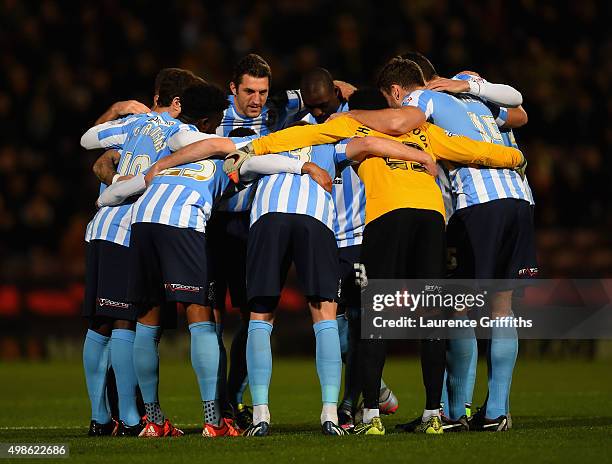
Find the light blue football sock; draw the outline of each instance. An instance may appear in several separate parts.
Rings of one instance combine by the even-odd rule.
[[[227,400],[227,352],[224,344],[223,335],[223,323],[215,323],[215,328],[218,339],[219,349],[219,364],[217,385],[218,399],[224,404]]]
[[[443,412],[446,417],[449,417],[449,410],[448,387],[448,375],[447,370],[445,370],[444,377],[442,393],[440,402],[443,409]],[[448,357],[448,352],[447,354],[447,359]]]
[[[476,378],[478,357],[478,343],[475,337],[472,341],[472,349],[470,363],[468,371],[468,375],[466,379],[465,389],[466,395],[465,403],[471,405],[473,402],[473,395]]]
[[[217,388],[220,355],[219,344],[219,340],[214,322],[197,322],[189,325],[189,329],[191,333],[191,363],[196,375],[202,401],[213,401],[218,399]]]
[[[510,380],[507,398],[506,397],[506,402],[505,415],[507,416],[510,412],[510,408],[509,404],[511,387],[512,383],[512,378],[511,376]]]
[[[455,328],[455,339],[448,340],[447,363],[449,416],[451,420],[456,420],[466,414],[465,408],[466,392],[466,388],[473,348],[473,341],[475,338],[474,328]],[[467,319],[466,316],[460,319]]]
[[[516,361],[518,350],[518,339],[516,327],[502,327],[504,328],[493,327],[491,330],[491,339],[488,359],[489,369],[489,380],[488,384],[489,394],[487,403],[485,416],[490,419],[494,419],[507,413],[507,405],[514,366]]]
[[[110,338],[100,334],[90,329],[87,331],[83,348],[83,363],[88,394],[91,405],[91,419],[101,424],[107,424],[111,419],[106,398],[106,383],[107,373],[109,366],[110,349],[109,342]]]
[[[145,404],[158,403],[159,363],[159,359],[158,346],[161,335],[161,326],[153,326],[137,323],[133,347],[134,351],[133,353],[134,369],[142,395]]]
[[[342,370],[342,364],[340,346],[340,342],[338,332],[338,325],[336,320],[324,320],[318,322],[313,325],[316,339],[316,365],[321,387],[323,403],[337,403],[340,389]]]
[[[268,397],[269,387],[272,371],[272,356],[270,339],[273,327],[273,324],[265,321],[251,320],[249,323],[246,352],[249,386],[254,407],[255,405],[268,405]]]
[[[115,373],[118,394],[119,412],[120,419],[128,426],[133,426],[139,423],[140,417],[137,406],[136,399],[137,378],[134,370],[133,353],[135,331],[126,329],[113,329],[110,343],[110,348],[111,364]]]

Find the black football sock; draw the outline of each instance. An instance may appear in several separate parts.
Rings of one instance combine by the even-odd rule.
[[[430,410],[439,409],[443,386],[446,357],[446,340],[434,339],[424,339],[421,343],[421,367],[426,396],[426,404],[425,409]]]
[[[364,408],[371,409],[379,409],[379,399],[380,383],[385,361],[386,348],[384,340],[379,340],[361,339],[359,342],[359,352],[360,369],[362,377],[362,382],[364,401]]]
[[[239,329],[235,334],[231,345],[230,354],[230,365],[227,385],[228,395],[230,402],[235,405],[243,402],[244,383],[247,377],[246,354],[246,345],[248,333],[248,323],[242,322]]]

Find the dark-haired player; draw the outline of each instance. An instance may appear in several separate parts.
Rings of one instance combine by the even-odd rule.
[[[345,365],[345,377],[343,398],[338,411],[338,419],[341,426],[348,428],[354,425],[354,416],[359,396],[361,392],[360,374],[357,370],[357,344],[359,337],[358,314],[360,310],[360,291],[355,282],[355,264],[360,261],[362,239],[365,222],[365,193],[362,183],[352,167],[347,163],[338,167],[332,190],[332,196],[336,212],[334,230],[339,256],[341,285],[337,316],[343,360]],[[349,111],[349,103],[343,96],[328,70],[321,68],[315,68],[302,76],[300,89],[305,106],[309,113],[302,119],[310,124],[324,123],[332,114]],[[380,401],[380,409],[382,414],[392,414],[398,409],[398,400],[381,378]],[[361,97],[365,94],[361,91],[353,101],[353,93],[350,98],[360,109],[362,102],[367,109],[367,102]]]
[[[520,152],[488,143],[476,142],[465,137],[451,137],[435,125],[426,124],[400,137],[397,140],[416,143],[429,153],[464,163],[482,162],[490,166],[514,167],[524,160]],[[320,125],[290,128],[253,141],[252,150],[256,154],[289,150],[312,144],[333,142],[348,137],[371,135],[384,136],[346,116],[340,116],[333,120]],[[432,178],[416,178],[409,182],[398,182],[395,189],[389,190],[389,185],[383,182],[370,197],[366,194],[366,222],[376,210],[385,212],[396,208],[430,209],[438,213],[442,221],[442,234],[444,230],[444,209],[440,191]],[[444,368],[445,346],[434,341],[424,343],[423,366],[427,401],[423,419],[416,430],[427,433],[441,433],[439,406]],[[364,404],[363,425],[355,429],[361,433],[380,434],[385,432],[380,421],[378,405],[378,392],[384,357],[384,344],[362,340],[366,354],[362,357],[364,377]],[[396,273],[386,268],[380,271],[380,276],[388,276],[388,271],[399,278],[412,276],[412,271],[398,267]],[[194,145],[173,156],[186,156],[188,152],[202,150],[204,143]],[[372,266],[377,274],[376,259],[380,267],[382,252],[372,254]],[[438,261],[424,260],[423,269],[427,269]],[[373,213],[368,215],[368,198],[372,199]],[[233,155],[228,160],[240,161],[240,156]],[[409,165],[406,170],[418,170],[418,166]],[[438,276],[443,276],[443,270],[438,269]]]
[[[455,275],[467,278],[489,279],[494,278],[517,279],[525,269],[536,269],[533,225],[528,197],[523,180],[518,173],[509,170],[454,166],[449,171],[455,210],[449,226],[449,235],[456,244],[458,268]],[[379,86],[394,109],[352,115],[362,122],[387,133],[397,133],[417,127],[424,120],[432,121],[451,132],[502,145],[503,141],[495,118],[482,99],[509,106],[521,105],[522,99],[520,93],[508,86],[466,77],[464,81],[436,79],[426,87],[422,74],[414,62],[397,58],[388,62],[379,77]],[[508,329],[493,329],[489,355],[491,368],[489,383],[490,396],[485,412],[472,423],[472,428],[499,431],[507,429],[506,402],[518,345],[515,331]],[[460,423],[462,429],[467,429],[465,407],[467,378],[474,348],[473,336],[466,332],[466,336],[450,342],[448,370],[449,384],[450,420]],[[495,289],[490,302],[493,317],[512,316],[511,303],[512,289]],[[460,92],[454,96],[447,92]]]
[[[222,200],[217,204],[208,224],[207,231],[214,274],[216,297],[214,303],[221,353],[219,380],[219,388],[225,415],[234,419],[234,425],[240,430],[244,430],[251,424],[252,418],[251,408],[244,403],[243,395],[248,384],[246,360],[246,342],[248,330],[249,312],[246,290],[246,255],[249,227],[250,208],[254,189],[250,186]],[[229,373],[224,369],[227,357],[223,340],[223,313],[225,312],[226,294],[228,290],[232,307],[240,309],[241,323],[233,338],[230,351]],[[227,136],[234,138],[254,136],[256,131],[248,127],[236,127]],[[225,381],[227,373],[227,385]]]
[[[269,102],[272,73],[269,65],[261,56],[254,54],[248,54],[235,65],[229,87],[231,93],[229,97],[230,106],[224,113],[222,123],[215,132],[221,136],[228,136],[230,132],[238,127],[248,127],[254,130],[257,135],[265,135],[284,126],[289,119],[301,111],[304,106],[299,92],[290,90],[274,97]]]
[[[92,414],[89,435],[132,435],[140,433],[142,425],[136,404],[136,381],[132,358],[136,310],[127,300],[127,276],[117,269],[126,269],[129,238],[129,219],[130,205],[113,208],[101,208],[88,225],[85,238],[87,244],[86,289],[83,313],[90,322],[83,349],[83,359],[86,381],[92,409]],[[155,118],[160,114],[180,113],[179,97],[185,88],[198,79],[189,71],[176,68],[167,68],[160,71],[155,79],[153,110],[135,101],[120,102],[112,106],[97,120],[96,125],[83,136],[81,143],[87,149],[124,147],[128,139],[129,130],[141,125],[145,128],[147,120]],[[130,177],[151,163],[150,153],[154,153],[131,138],[132,142],[121,154],[115,151],[103,154],[94,165],[94,171],[102,183],[101,190],[121,178]],[[111,420],[106,401],[106,373],[110,365],[115,373],[119,403],[119,429]],[[170,136],[185,129],[179,124],[164,129],[164,134]],[[111,121],[107,119],[144,111],[144,114],[136,114]]]
[[[134,325],[137,309],[127,297],[127,262],[132,204],[122,205],[101,207],[88,226],[86,238],[89,242],[88,251],[88,272],[85,310],[94,317],[94,328],[88,332],[84,350],[84,362],[89,386],[92,365],[99,367],[94,373],[99,375],[102,371],[101,364],[94,364],[96,351],[91,347],[99,349],[104,341],[101,331],[114,326],[113,336],[120,340],[111,347],[111,360],[117,379],[121,420],[119,434],[138,435],[144,429],[134,405],[136,381],[132,358],[132,348],[136,343]],[[108,152],[102,157],[97,172],[110,185],[113,179],[132,176],[146,169],[162,155],[194,141],[197,129],[176,119],[181,111],[181,99],[187,86],[200,81],[191,73],[173,69],[168,78],[161,81],[154,111],[94,126],[84,134],[80,143],[86,148],[112,148],[120,150]],[[210,111],[206,112],[200,104],[220,107],[216,120],[209,123],[216,125],[220,119],[220,113],[227,103],[218,89],[216,103],[213,95],[200,95],[182,116],[186,122],[201,124],[204,118],[214,118]],[[101,397],[98,401],[104,401],[104,391],[95,390]],[[103,380],[98,377],[97,382],[92,385],[101,385]],[[141,389],[146,404],[148,397]],[[172,426],[168,424],[168,434],[172,431]],[[123,320],[128,322],[119,323],[112,320]]]

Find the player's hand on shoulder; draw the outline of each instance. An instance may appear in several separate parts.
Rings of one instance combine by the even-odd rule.
[[[475,71],[465,70],[458,73],[459,74],[465,74],[473,76],[479,78],[481,78],[480,74],[476,73]]]
[[[131,114],[136,114],[147,113],[151,111],[149,107],[136,100],[129,100],[125,101],[121,101],[117,102],[113,105],[113,110],[120,116]]]
[[[145,183],[146,187],[149,187],[151,183],[155,176],[159,173],[159,169],[156,165],[156,163],[154,163],[149,169],[145,176]]]
[[[445,78],[438,77],[432,80],[427,84],[426,88],[430,90],[442,92],[443,91],[453,93],[464,93],[469,91],[470,87],[468,81],[460,80],[456,80]]]
[[[351,84],[340,80],[335,80],[333,81],[335,88],[339,91],[341,95],[344,100],[348,100],[353,93],[357,90],[357,88]]]
[[[302,174],[307,174],[325,190],[331,193],[333,183],[331,178],[328,172],[320,167],[314,163],[310,162],[305,162],[302,168]]]

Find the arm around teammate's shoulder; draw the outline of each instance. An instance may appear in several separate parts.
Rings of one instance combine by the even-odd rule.
[[[405,106],[401,108],[390,108],[378,110],[352,110],[345,114],[360,122],[360,123],[377,131],[392,135],[402,135],[407,133],[423,124],[426,120],[425,114],[418,108],[410,106]]]
[[[145,177],[146,184],[149,185],[155,176],[164,170],[180,165],[198,161],[217,155],[224,155],[236,149],[236,146],[232,140],[228,138],[217,137],[215,138],[209,138],[190,144],[167,156],[160,159],[151,166]]]

